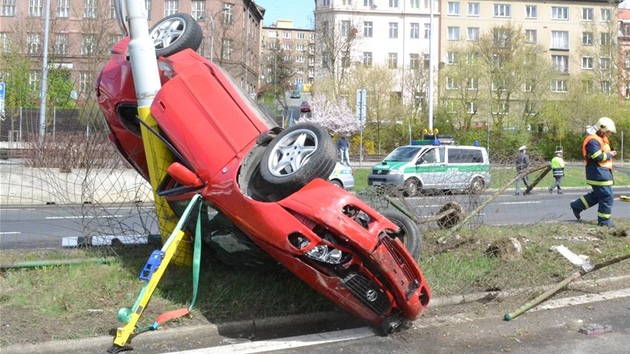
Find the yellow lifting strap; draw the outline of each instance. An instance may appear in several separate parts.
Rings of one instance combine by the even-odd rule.
[[[132,349],[127,344],[131,335],[137,330],[137,323],[148,303],[156,287],[160,281],[169,263],[172,259],[185,233],[183,229],[190,213],[193,209],[200,201],[201,195],[199,193],[193,197],[168,240],[159,251],[154,251],[140,275],[140,278],[146,281],[132,309],[126,308],[119,309],[118,317],[119,321],[126,324],[122,327],[118,327],[116,333],[113,345],[108,351],[110,353],[116,353]]]

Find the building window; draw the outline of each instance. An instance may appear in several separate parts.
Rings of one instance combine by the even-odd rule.
[[[296,62],[302,63],[305,62],[305,57],[303,55],[299,55],[297,56],[296,57]]]
[[[372,66],[372,52],[363,52],[363,65],[370,67]]]
[[[202,20],[205,15],[206,4],[205,0],[194,0],[192,1],[191,2],[191,15],[194,19],[198,20]]]
[[[95,53],[95,44],[96,46],[95,36],[92,34],[83,34],[82,36],[81,53],[83,56],[87,56],[91,55]]]
[[[29,79],[28,83],[32,90],[36,90],[40,89],[40,71],[31,71],[29,74]]]
[[[477,78],[470,78],[467,80],[467,84],[466,86],[467,90],[475,91],[478,90],[479,84],[479,79]]]
[[[582,8],[582,20],[585,21],[593,21],[594,8]]]
[[[566,50],[569,50],[568,31],[552,31],[551,35],[551,49],[555,49]]]
[[[467,107],[467,113],[474,115],[477,114],[478,110],[477,107],[477,103],[473,101],[466,103]]]
[[[348,20],[342,20],[341,23],[341,33],[342,37],[349,38],[350,36],[351,31],[350,30],[350,21]]]
[[[623,57],[624,63],[624,69],[630,69],[630,51],[625,51],[624,54],[624,59]]]
[[[525,39],[527,43],[537,43],[537,30],[531,29],[526,29],[525,32]]]
[[[603,45],[610,45],[611,43],[611,37],[609,33],[603,32],[600,35],[600,44]]]
[[[39,54],[40,52],[41,41],[40,38],[40,34],[36,33],[28,33],[27,36],[27,50],[28,54],[33,54],[31,55]]]
[[[609,58],[600,58],[600,69],[603,70],[607,70],[611,69],[611,59]]]
[[[510,39],[510,35],[507,29],[498,28],[494,28],[493,34],[494,44],[499,47],[506,47],[508,44]]]
[[[323,0],[322,3],[322,7],[330,7],[330,0]]]
[[[446,79],[446,83],[445,85],[447,90],[455,90],[459,88],[457,83],[456,80],[450,77],[447,77]]]
[[[411,23],[410,26],[410,38],[415,39],[419,39],[420,36],[419,31],[420,33],[419,23]]]
[[[374,6],[373,4],[373,0],[363,0],[364,4],[364,6],[368,6],[370,7]]]
[[[296,46],[296,50],[299,51],[305,51],[305,45],[303,44],[297,44]]]
[[[388,53],[388,68],[391,69],[396,69],[398,66],[398,57],[397,53]]]
[[[399,1],[397,0],[389,0],[389,7],[392,8],[398,8],[399,6]]]
[[[84,0],[84,8],[83,17],[86,18],[96,18],[97,16],[98,5],[98,1],[96,0]]]
[[[447,13],[449,15],[459,16],[460,14],[460,3],[458,2],[448,2],[448,6]]]
[[[568,73],[568,56],[562,55],[551,55],[552,65],[555,71],[559,73]]]
[[[54,39],[54,46],[53,51],[55,55],[60,55],[64,56],[68,54],[68,34],[66,33],[56,33]]]
[[[10,53],[9,38],[9,33],[5,32],[0,32],[0,52],[3,53]],[[1,76],[0,78],[1,80]]]
[[[389,38],[398,38],[398,23],[396,22],[390,22],[389,25]]]
[[[533,5],[526,5],[525,9],[526,11],[525,18],[530,19],[536,19],[537,17],[537,6]]]
[[[222,40],[221,57],[224,60],[230,60],[232,59],[233,45],[233,41],[230,39],[225,38]]]
[[[178,13],[178,1],[176,0],[165,0],[164,3],[164,17],[174,14]]]
[[[569,18],[569,12],[568,7],[564,7],[552,6],[552,13],[551,18],[554,20],[568,20]]]
[[[1,15],[4,16],[15,16],[15,5],[17,0],[3,0],[2,3],[2,8]]]
[[[424,39],[428,39],[430,38],[431,28],[431,24],[429,23],[425,23],[424,26]]]
[[[289,32],[284,31],[283,33],[282,31],[282,33],[283,36],[281,36],[285,39],[290,39],[291,37],[291,33]]]
[[[410,3],[411,8],[414,9],[419,9],[420,7],[420,0],[411,0]]]
[[[92,91],[93,89],[92,84],[93,86],[92,72],[86,71],[81,71],[79,74],[79,89],[81,93],[87,93]]]
[[[480,4],[475,2],[476,3],[468,3],[468,12],[467,10],[468,16],[479,16],[480,12]]]
[[[305,33],[301,32],[297,32],[299,33],[296,33],[296,39],[304,40],[306,38]]]
[[[152,0],[145,0],[145,7],[147,11],[147,19],[150,20],[151,20],[152,10]]]
[[[411,53],[409,59],[409,67],[412,69],[418,69],[419,67],[419,54],[415,53]]]
[[[373,22],[371,21],[365,21],[363,24],[363,31],[364,37],[369,38],[373,37]]]
[[[593,69],[593,58],[591,57],[582,57],[582,66],[581,64],[582,69],[589,70]]]
[[[43,11],[42,0],[29,0],[29,6],[28,13],[30,17],[42,17]]]
[[[582,35],[582,45],[593,45],[593,33],[591,32],[583,32]]]
[[[234,18],[234,4],[224,3],[223,5],[223,9],[222,14],[223,18],[222,19],[224,24],[233,24]]]
[[[453,51],[448,51],[446,55],[445,62],[447,64],[451,64],[451,65],[456,63],[456,53]]]
[[[454,27],[449,26],[448,28],[447,26],[447,39],[452,41],[456,41],[460,39],[459,27],[452,26]]]
[[[467,40],[470,41],[478,41],[480,36],[480,29],[477,27],[468,27],[467,30]]]
[[[611,10],[606,8],[602,8],[600,14],[601,12],[601,21],[606,22],[610,22],[612,17],[611,12]]]
[[[567,92],[567,85],[566,80],[552,80],[551,83],[551,91],[554,92]]]
[[[500,17],[507,18],[511,17],[511,5],[509,4],[494,4],[493,7],[493,13],[494,17]]]
[[[282,45],[282,49],[286,51],[290,51],[291,49],[291,44],[287,43],[285,43]]]
[[[56,17],[63,18],[67,18],[69,17],[70,9],[70,0],[57,0],[56,13]]]
[[[602,92],[604,93],[608,93],[608,94],[612,92],[612,85],[610,81],[609,81],[606,80],[601,82]]]

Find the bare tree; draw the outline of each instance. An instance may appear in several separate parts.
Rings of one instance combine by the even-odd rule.
[[[316,28],[317,57],[321,60],[321,64],[325,74],[331,79],[333,83],[332,90],[334,99],[340,97],[344,92],[344,86],[351,68],[352,60],[351,56],[353,51],[360,39],[358,32],[359,25],[357,20],[353,18],[349,18],[337,21],[337,18],[331,13],[322,12],[318,14],[315,24]]]
[[[295,75],[296,71],[295,66],[295,59],[294,52],[290,45],[285,46],[280,39],[276,38],[269,40],[263,40],[262,45],[266,50],[265,52],[267,55],[262,58],[261,68],[265,77],[265,84],[261,89],[264,91],[271,91],[275,100],[282,108],[285,112],[288,111],[288,104],[286,95],[286,91],[291,87],[291,80]]]

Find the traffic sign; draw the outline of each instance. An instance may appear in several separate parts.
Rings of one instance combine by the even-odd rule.
[[[357,89],[356,98],[356,116],[362,123],[365,119],[367,114],[367,90],[365,89]]]
[[[5,102],[5,84],[4,82],[0,82],[0,114],[4,114],[5,110],[4,104]]]

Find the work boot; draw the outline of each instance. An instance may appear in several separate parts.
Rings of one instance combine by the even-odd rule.
[[[574,215],[578,221],[581,219],[580,215],[581,211],[572,207],[571,208],[572,210]]]
[[[608,221],[598,223],[598,226],[601,226],[611,228],[616,228],[612,222],[613,221],[608,220]]]
[[[558,190],[557,194],[565,194],[560,190]]]
[[[553,193],[553,189],[550,187],[549,186],[548,190],[551,195]]]

